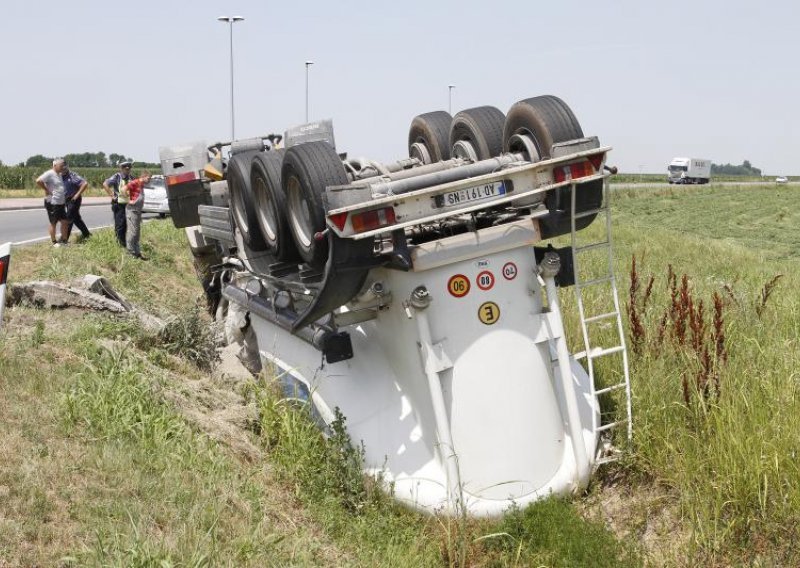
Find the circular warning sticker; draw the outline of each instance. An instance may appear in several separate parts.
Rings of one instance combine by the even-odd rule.
[[[481,304],[478,310],[478,319],[484,324],[491,325],[497,322],[500,317],[500,308],[496,303],[489,301]]]
[[[507,262],[502,269],[502,274],[506,280],[512,280],[516,277],[518,272],[516,264],[512,262]]]
[[[468,278],[461,274],[456,274],[449,278],[447,286],[448,292],[453,296],[459,298],[467,295],[470,289],[470,282]]]
[[[486,270],[479,273],[476,280],[478,287],[482,290],[488,290],[492,288],[495,282],[495,278],[491,272]]]

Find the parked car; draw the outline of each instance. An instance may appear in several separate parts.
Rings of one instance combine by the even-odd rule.
[[[777,178],[776,176],[775,182],[778,183],[783,184],[788,183],[788,178],[784,176],[778,176]]]
[[[169,207],[164,176],[160,175],[153,175],[149,183],[144,186],[144,199],[143,212],[150,213],[156,213],[163,218],[169,214]]]

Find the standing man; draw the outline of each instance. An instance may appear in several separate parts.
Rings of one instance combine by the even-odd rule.
[[[144,202],[144,185],[150,182],[151,176],[145,169],[139,177],[131,181],[126,185],[130,200],[126,208],[127,226],[127,250],[133,256],[141,260],[147,260],[141,255],[140,244],[140,232],[142,211]]]
[[[68,221],[66,217],[65,202],[65,187],[61,175],[62,171],[66,168],[66,162],[61,158],[56,158],[53,162],[53,168],[45,172],[37,178],[36,182],[45,192],[44,206],[47,212],[49,223],[49,233],[53,246],[57,247],[65,243],[68,232]],[[60,224],[60,240],[56,239],[56,224]]]
[[[88,186],[88,182],[76,173],[70,170],[65,162],[61,175],[65,187],[66,209],[66,217],[69,222],[65,240],[68,241],[74,224],[81,231],[83,240],[92,237],[91,233],[80,215],[80,209],[82,201],[82,194]]]
[[[125,160],[118,163],[120,171],[116,173],[103,182],[103,187],[106,192],[111,198],[111,206],[114,218],[115,233],[120,246],[126,247],[126,205],[128,201],[126,185],[132,180],[131,173],[132,161]]]

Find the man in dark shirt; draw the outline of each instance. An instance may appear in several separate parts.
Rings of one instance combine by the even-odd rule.
[[[131,175],[131,169],[132,165],[131,161],[124,160],[119,163],[120,171],[116,173],[103,182],[103,187],[111,199],[111,206],[114,217],[115,231],[119,245],[123,247],[127,247],[126,238],[127,227],[126,218],[126,205],[128,201],[126,186],[133,179]]]
[[[82,201],[82,194],[88,186],[88,182],[76,173],[70,170],[65,162],[61,175],[65,188],[66,208],[66,215],[69,223],[65,240],[68,240],[72,230],[73,225],[81,231],[83,240],[91,237],[91,233],[80,215],[80,209]]]

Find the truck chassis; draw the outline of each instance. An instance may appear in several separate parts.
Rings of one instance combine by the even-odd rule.
[[[161,156],[176,225],[186,227],[215,314],[236,320],[240,341],[246,332],[254,334],[261,363],[296,382],[328,425],[341,409],[352,438],[365,444],[365,468],[393,489],[395,497],[423,510],[497,516],[513,504],[522,505],[551,494],[573,492],[586,486],[595,467],[614,458],[611,434],[619,426],[632,427],[627,356],[612,261],[606,158],[610,148],[584,136],[571,111],[559,98],[547,96],[519,101],[506,116],[491,107],[477,107],[451,117],[439,111],[414,118],[409,136],[409,158],[388,164],[336,154],[332,131],[322,128],[314,140],[314,124],[286,134],[287,149],[277,149],[279,137],[231,143],[225,181],[212,182],[207,174],[223,145],[162,147]],[[558,288],[574,286],[585,350],[568,353]],[[614,309],[602,314],[584,314],[583,292],[604,285]],[[580,257],[593,251],[608,254],[606,275],[582,279]],[[619,361],[616,383],[595,385],[595,361],[607,355]],[[577,235],[599,215],[606,219],[604,240],[582,245]],[[622,415],[609,422],[601,412],[600,397],[622,392]],[[592,325],[613,324],[614,345],[594,346]],[[546,239],[570,235],[570,247],[538,246]]]

